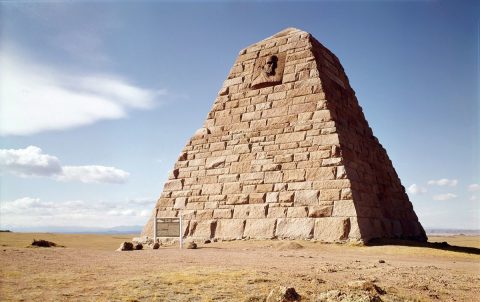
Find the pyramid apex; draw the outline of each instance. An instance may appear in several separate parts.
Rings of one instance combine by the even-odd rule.
[[[299,34],[304,33],[308,34],[308,33],[304,31],[294,27],[289,27],[279,32],[272,36],[273,37],[277,38],[278,37],[294,34]]]

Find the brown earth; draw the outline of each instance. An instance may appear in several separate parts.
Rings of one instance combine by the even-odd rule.
[[[347,293],[363,293],[365,297],[377,296],[384,301],[474,301],[480,296],[480,236],[431,237],[430,241],[447,242],[451,245],[467,247],[463,248],[429,244],[424,246],[387,245],[357,246],[318,243],[307,241],[237,241],[200,244],[197,250],[179,250],[177,246],[161,247],[157,250],[146,249],[141,251],[115,252],[121,242],[131,239],[135,235],[85,235],[0,233],[0,296],[2,301],[223,301],[265,301],[271,289],[280,286],[294,287],[305,301],[320,301],[321,293],[334,289]],[[370,293],[351,287],[358,280],[371,281],[386,293]],[[67,247],[63,248],[27,248],[33,238],[51,241]]]

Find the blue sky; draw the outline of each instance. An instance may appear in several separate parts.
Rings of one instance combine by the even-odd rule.
[[[179,153],[189,138],[202,124],[240,49],[291,26],[310,32],[339,57],[375,134],[386,149],[423,225],[438,228],[480,228],[479,101],[479,3],[474,1],[377,1],[239,2],[233,1],[195,2],[130,1],[118,2],[77,1],[68,3],[0,2],[0,228],[84,225],[92,226],[140,225],[145,222]]]

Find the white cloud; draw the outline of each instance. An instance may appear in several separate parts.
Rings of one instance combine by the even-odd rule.
[[[419,186],[415,184],[411,184],[407,189],[408,194],[417,195],[423,194],[427,192],[427,189],[423,187]]]
[[[22,177],[35,176],[52,176],[61,173],[62,169],[57,157],[46,154],[42,154],[42,150],[35,146],[29,146],[24,149],[0,149],[0,166],[3,170],[7,170],[14,174]]]
[[[73,200],[56,202],[50,201],[44,201],[38,198],[25,197],[14,200],[8,201],[0,201],[1,226],[16,226],[20,227],[33,226],[78,226],[101,227],[111,227],[121,225],[140,225],[144,224],[149,216],[154,205],[155,201],[151,199],[149,203],[138,202],[134,199],[113,202]]]
[[[470,196],[470,200],[469,198],[470,201],[475,201],[479,198],[475,195]]]
[[[468,191],[472,192],[477,191],[479,191],[480,189],[480,184],[470,184],[468,187]]]
[[[23,177],[39,176],[50,177],[62,181],[79,181],[85,183],[125,183],[130,173],[117,168],[98,165],[74,166],[61,166],[58,158],[54,156],[42,153],[42,150],[36,146],[29,146],[24,149],[0,149],[0,167],[3,171],[7,171],[13,174]]]
[[[443,194],[435,195],[433,196],[433,200],[440,201],[444,201],[456,198],[458,196],[452,193],[445,193],[447,194]]]
[[[429,186],[430,185],[445,186],[449,186],[453,187],[457,185],[458,184],[458,180],[456,179],[452,179],[452,180],[444,178],[437,180],[430,180],[427,182]]]
[[[119,169],[113,167],[109,167],[96,165],[91,165],[87,166],[63,166],[61,174],[56,177],[62,181],[79,181],[85,183],[123,183],[128,179],[129,173]]]
[[[151,90],[138,87],[117,75],[109,74],[91,74],[75,75],[38,63],[24,55],[14,54],[3,49],[0,53],[0,111],[0,135],[28,135],[51,130],[63,130],[81,126],[89,125],[102,120],[125,118],[131,109],[146,109],[154,107],[156,98],[167,93],[163,90]]]

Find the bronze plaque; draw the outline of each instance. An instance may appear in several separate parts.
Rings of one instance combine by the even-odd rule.
[[[179,218],[157,218],[157,224],[156,229],[157,233],[156,236],[159,237],[176,237],[180,236],[180,222]]]
[[[257,59],[254,66],[254,70],[251,83],[251,88],[255,89],[260,88],[276,85],[282,83],[286,54],[284,53],[279,53],[277,54],[271,54]]]

